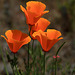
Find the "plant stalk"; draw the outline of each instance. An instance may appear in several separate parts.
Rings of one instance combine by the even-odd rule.
[[[57,56],[55,59],[55,75],[57,74]]]
[[[44,75],[45,75],[45,59],[46,53],[44,51]]]
[[[34,40],[32,42],[32,55],[33,53],[33,52]]]
[[[29,69],[30,65],[29,67],[30,63],[29,65],[29,54],[30,42],[28,44],[28,75],[29,75],[29,71],[30,73]],[[31,26],[30,27],[29,35],[30,37]]]

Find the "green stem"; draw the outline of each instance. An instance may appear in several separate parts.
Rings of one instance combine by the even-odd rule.
[[[14,70],[14,74],[18,73],[16,74],[20,75],[18,70],[17,67],[16,62],[17,62],[15,53],[13,53],[14,55],[14,60],[13,58],[14,62],[14,66],[16,70],[16,73]]]
[[[57,56],[60,50],[66,42],[64,42],[59,48],[56,53],[56,57]]]
[[[14,71],[15,63],[15,62],[14,63],[13,72],[15,75],[15,69]],[[15,57],[15,53],[12,54],[14,54],[14,59],[12,60],[15,61]]]
[[[29,71],[30,73],[29,69],[30,65],[29,67],[29,53],[30,41],[28,44],[28,75],[29,75]],[[30,27],[30,32],[31,30],[31,25]],[[30,33],[29,31],[29,35],[30,37]]]
[[[57,74],[57,58],[56,56],[55,63],[55,75]]]
[[[13,53],[14,55],[14,60],[16,56],[15,57],[15,53]]]
[[[44,75],[45,75],[45,57],[46,53],[44,51]]]
[[[33,53],[33,52],[34,40],[32,42],[32,55]]]
[[[63,46],[65,43],[65,41],[59,48],[57,51],[55,57],[56,55],[55,62],[55,75],[56,75],[57,69],[57,56],[60,50]]]
[[[7,75],[9,75],[9,74],[6,67],[5,60],[4,59],[2,50],[0,50],[0,51],[2,58],[4,65],[5,70]]]

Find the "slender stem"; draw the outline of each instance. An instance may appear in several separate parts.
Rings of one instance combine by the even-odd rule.
[[[44,75],[45,75],[45,55],[46,55],[44,51]]]
[[[60,50],[66,42],[64,42],[59,48],[56,53],[56,57],[57,56]]]
[[[56,75],[57,67],[57,56],[60,50],[66,42],[64,42],[58,49],[55,56],[56,56],[55,61],[55,75]]]
[[[29,75],[29,54],[30,42],[28,44],[28,75]],[[31,30],[31,25],[30,27],[30,32]],[[30,37],[30,33],[29,31],[29,35]]]
[[[15,58],[15,53],[13,53],[14,55],[14,60]]]
[[[55,62],[55,75],[57,74],[57,57],[56,55]]]
[[[15,53],[13,53],[14,57],[13,61],[14,59],[14,64],[13,71],[15,75],[15,69],[14,71],[15,63]]]
[[[13,52],[14,56],[14,60],[13,58],[14,62],[14,68],[16,68],[16,73],[14,70],[14,74],[18,73],[18,75],[20,75],[18,69],[17,68],[16,61],[17,63],[16,58],[15,52],[14,54]]]
[[[34,40],[32,42],[32,55],[33,53],[33,52]]]
[[[27,71],[28,69],[27,74],[29,75],[29,49],[30,43],[28,43],[28,67]]]

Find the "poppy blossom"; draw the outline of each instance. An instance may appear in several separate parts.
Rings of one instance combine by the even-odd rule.
[[[40,18],[40,17],[46,13],[50,12],[48,11],[44,11],[46,7],[46,5],[40,2],[36,1],[30,1],[26,3],[26,7],[27,5],[26,10],[21,4],[20,6],[21,10],[25,13],[26,19],[27,24],[32,25],[34,25]]]
[[[6,37],[2,35],[0,36],[4,38],[5,38],[6,41],[10,49],[13,53],[15,53],[25,44],[29,43],[31,40],[31,39],[27,34],[23,33],[19,30],[9,30],[5,32]]]
[[[32,36],[37,39],[40,43],[44,51],[46,51],[46,52],[50,50],[55,43],[64,38],[59,36],[61,36],[61,35],[60,31],[58,31],[54,29],[47,29],[47,32],[44,32],[40,30],[36,32],[34,32]]]
[[[48,26],[50,23],[47,19],[41,18],[37,21],[37,24],[36,22],[34,26],[31,26],[31,30],[29,25],[29,28],[30,34],[32,38],[32,39],[36,39],[32,36],[33,33],[39,30],[45,31],[45,30]]]

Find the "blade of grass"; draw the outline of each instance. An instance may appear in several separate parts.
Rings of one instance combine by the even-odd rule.
[[[5,70],[7,75],[9,75],[9,74],[6,67],[5,61],[3,55],[3,53],[0,46],[0,51],[2,58],[4,65]]]
[[[16,65],[15,66],[16,70],[18,74],[19,75],[21,74],[19,72]]]
[[[64,42],[59,48],[56,53],[55,65],[55,75],[56,75],[57,65],[57,56],[60,50],[66,42]]]
[[[64,42],[59,48],[56,53],[56,57],[57,56],[60,50],[66,42]]]

